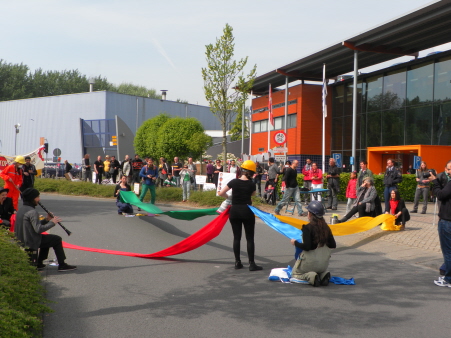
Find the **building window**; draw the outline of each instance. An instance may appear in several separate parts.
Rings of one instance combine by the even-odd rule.
[[[368,112],[381,110],[382,92],[382,86],[383,80],[382,76],[375,76],[377,77],[368,78],[367,81],[367,110]]]
[[[342,85],[334,87],[334,91],[333,110],[333,116],[335,117],[339,117],[343,116],[344,104],[344,92],[345,88],[344,85]]]
[[[292,115],[288,115],[287,128],[296,128],[297,126],[297,114],[290,114]]]
[[[412,66],[412,69],[407,72],[407,105],[417,105],[423,103],[430,103],[433,99],[433,83],[434,85],[433,76],[433,63],[429,61],[429,63],[416,66]]]
[[[382,112],[382,146],[387,146],[404,145],[404,127],[405,123],[404,118],[405,109],[400,109],[398,110],[390,110]]]
[[[253,133],[264,132],[268,130],[268,120],[263,120],[259,121],[253,122]],[[271,131],[274,130],[283,130],[285,127],[284,122],[285,116],[280,116],[282,117],[275,117],[274,120],[274,125],[273,127],[270,123],[269,126]],[[287,124],[287,128],[295,128],[297,127],[296,122],[296,115],[298,114],[290,114],[289,116],[288,114]]]
[[[261,121],[256,121],[258,122],[253,122],[253,133],[257,133],[261,132]]]
[[[451,100],[451,56],[446,58],[440,59],[435,65],[434,88],[434,101],[444,101]]]
[[[405,106],[406,94],[406,69],[399,71],[391,72],[386,75],[384,79],[383,94],[382,105],[382,109],[397,109]]]
[[[344,118],[340,117],[338,118],[334,118],[332,122],[332,149],[343,149],[343,139],[342,141],[343,133],[343,119]]]
[[[431,143],[432,134],[431,136],[432,121],[432,105],[426,105],[422,106],[416,107],[411,107],[407,108],[406,113],[406,121],[405,125],[406,131],[406,145],[423,144],[427,145]]]
[[[432,145],[451,145],[451,101],[446,103],[438,104],[434,105],[433,130],[433,138]]]
[[[376,147],[381,146],[381,114],[382,113],[378,112],[367,113],[367,147]]]

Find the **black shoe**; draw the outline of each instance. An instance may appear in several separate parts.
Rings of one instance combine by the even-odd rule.
[[[411,213],[417,213],[417,210],[411,210]]]
[[[320,285],[323,286],[327,286],[329,285],[330,277],[331,277],[330,272],[327,272],[326,274],[320,282]]]
[[[242,265],[241,261],[236,261],[235,264],[235,269],[242,269],[243,267],[243,263]]]
[[[60,264],[58,268],[58,272],[62,272],[69,271],[77,269],[77,267],[76,266],[72,266],[66,263],[62,263],[64,264]]]
[[[423,210],[421,213],[422,214],[426,214],[426,211]]]
[[[137,211],[138,209],[138,211],[142,211],[142,209],[138,207]]]
[[[250,262],[249,265],[249,271],[258,271],[264,269],[260,266],[257,266],[255,262]]]
[[[332,210],[337,210],[337,207],[332,207]]]
[[[43,270],[46,266],[46,264],[40,263],[38,263],[36,267],[37,267],[37,270]]]
[[[314,280],[313,287],[317,287],[320,286],[321,280],[320,282],[320,277],[317,275],[316,275]]]
[[[326,207],[326,209],[334,209],[331,207]]]
[[[343,223],[348,221],[349,220],[345,218],[341,218],[343,219],[338,220],[338,223]]]

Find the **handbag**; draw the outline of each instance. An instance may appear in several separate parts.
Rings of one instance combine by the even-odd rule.
[[[195,181],[194,178],[190,176],[190,182],[192,185]]]

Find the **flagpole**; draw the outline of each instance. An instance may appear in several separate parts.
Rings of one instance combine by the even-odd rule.
[[[271,82],[269,85],[269,93],[268,110],[268,122],[267,126],[268,130],[268,142],[267,146],[268,152],[269,154],[270,146],[270,130],[271,118],[272,100],[272,95]]]
[[[322,130],[322,171],[324,174],[325,170],[325,119],[327,115],[326,96],[327,96],[326,77],[326,66],[324,62],[323,67],[323,78],[322,99],[322,115],[323,119]]]
[[[249,123],[249,156],[253,155],[252,154],[252,135],[253,131],[252,116],[253,111],[252,110],[252,101],[253,91],[251,89],[250,98],[249,96],[250,101],[249,104],[250,108]]]

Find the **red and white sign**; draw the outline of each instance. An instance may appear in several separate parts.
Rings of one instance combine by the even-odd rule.
[[[274,139],[275,143],[281,145],[285,143],[287,138],[286,133],[282,131],[279,131],[274,134]]]

